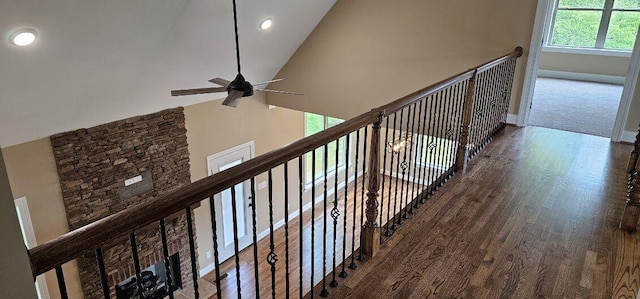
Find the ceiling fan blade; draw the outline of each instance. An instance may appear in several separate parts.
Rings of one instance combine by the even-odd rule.
[[[285,91],[281,91],[265,89],[258,88],[254,90],[256,90],[265,92],[276,93],[284,94],[297,95],[305,95],[301,93],[289,92]]]
[[[232,89],[229,92],[229,94],[225,99],[222,104],[228,106],[233,107],[237,107],[238,104],[244,93],[243,91],[240,91]]]
[[[200,88],[194,89],[172,90],[170,95],[175,96],[182,96],[186,95],[203,94],[221,92],[226,92],[228,88],[224,87],[215,87],[211,88]]]
[[[220,78],[215,78],[208,81],[212,83],[213,83],[226,87],[228,87],[230,83],[230,81]]]
[[[271,80],[255,84],[254,85],[254,86],[261,85],[266,85],[271,83],[278,82],[283,80],[285,79],[274,79],[272,80]]]

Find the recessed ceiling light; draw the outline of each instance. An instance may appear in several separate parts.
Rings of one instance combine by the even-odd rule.
[[[271,18],[267,18],[260,23],[259,28],[263,30],[267,30],[268,29],[272,26],[273,22]]]
[[[21,29],[12,34],[10,38],[10,42],[15,45],[18,46],[26,46],[31,44],[36,40],[37,36],[37,34],[35,30],[29,29]]]

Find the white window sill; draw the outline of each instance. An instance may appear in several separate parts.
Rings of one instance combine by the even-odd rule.
[[[596,55],[600,56],[621,57],[631,57],[632,51],[611,50],[605,49],[581,48],[560,47],[552,46],[543,46],[542,51],[545,52],[563,53],[570,54]]]

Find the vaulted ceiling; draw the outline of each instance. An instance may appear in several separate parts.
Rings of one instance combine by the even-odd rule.
[[[216,77],[232,79],[236,75],[232,7],[230,0],[3,0],[0,4],[0,128],[0,145],[4,147],[48,136],[59,132],[92,126],[136,115],[144,114],[172,107],[188,105],[224,97],[225,93],[177,98],[169,96],[172,89],[209,86],[207,80]],[[337,0],[237,0],[243,75],[251,82],[260,82],[273,78]],[[20,28],[33,28],[39,33],[35,44],[22,48],[11,44],[8,37]],[[268,17],[273,18],[274,26],[265,32],[258,29],[259,22]]]

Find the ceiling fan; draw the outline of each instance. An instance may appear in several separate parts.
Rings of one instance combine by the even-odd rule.
[[[228,92],[228,95],[223,102],[222,105],[233,107],[237,107],[241,98],[252,96],[255,90],[260,91],[274,93],[297,95],[302,95],[301,93],[273,90],[263,88],[259,86],[265,86],[271,83],[282,81],[284,79],[276,79],[256,84],[257,88],[245,79],[241,72],[239,45],[238,32],[236,5],[236,1],[232,0],[233,5],[235,36],[236,53],[238,74],[232,82],[221,78],[215,78],[208,81],[223,87],[216,87],[189,89],[173,90],[171,92],[172,96],[178,96],[224,92]]]

